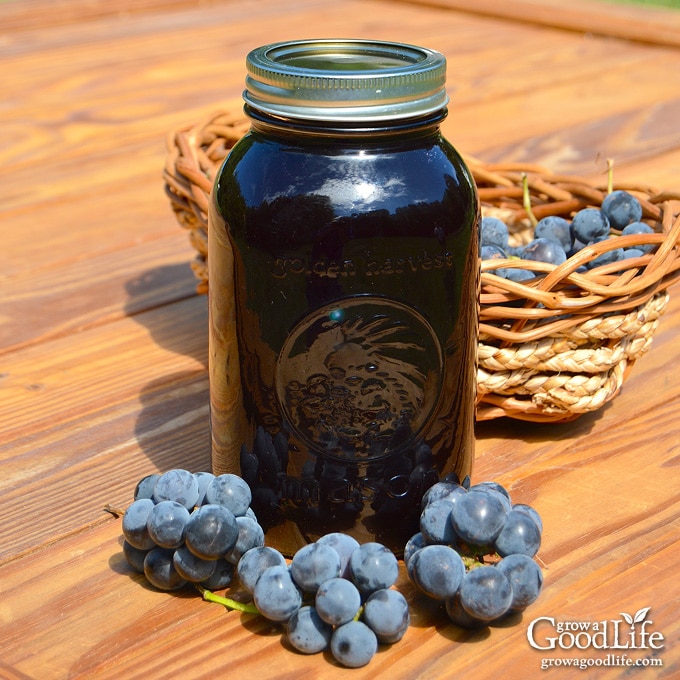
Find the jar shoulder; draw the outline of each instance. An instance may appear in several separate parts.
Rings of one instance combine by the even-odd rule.
[[[476,191],[473,179],[461,156],[450,142],[440,134],[398,140],[334,140],[330,142],[288,139],[273,139],[263,135],[248,133],[235,146],[226,160],[216,180],[217,197],[237,194],[248,204],[259,204],[260,200],[296,194],[312,194],[321,195],[339,192],[370,193],[370,187],[381,188],[374,198],[389,196],[392,204],[398,195],[405,204],[412,201],[438,201],[446,194],[457,193],[462,200],[476,201]]]

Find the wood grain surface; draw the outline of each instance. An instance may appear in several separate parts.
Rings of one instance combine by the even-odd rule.
[[[289,38],[346,36],[396,40],[431,46],[447,54],[452,105],[443,131],[462,152],[486,161],[530,161],[600,180],[611,157],[617,178],[680,190],[680,14],[584,1],[566,4],[555,0],[458,2],[454,0],[356,0],[277,2],[270,0],[6,0],[0,4],[0,580],[0,678],[45,680],[68,678],[307,678],[626,678],[680,678],[680,474],[679,291],[674,290],[649,354],[637,362],[620,395],[602,410],[565,425],[537,425],[501,420],[478,425],[475,480],[495,479],[507,485],[516,501],[533,504],[544,517],[544,591],[540,600],[508,624],[470,635],[451,625],[437,605],[416,595],[402,571],[398,585],[410,601],[413,623],[402,642],[382,649],[366,669],[343,670],[327,655],[308,657],[291,651],[278,628],[255,616],[229,612],[189,591],[171,595],[154,591],[125,565],[119,520],[103,507],[125,507],[140,476],[180,466],[196,471],[209,468],[207,348],[207,300],[195,293],[191,245],[172,214],[161,184],[167,134],[177,126],[196,122],[217,109],[239,109],[246,51],[260,44]],[[655,655],[662,667],[540,668],[544,657],[605,659],[608,652],[644,659],[653,650],[534,650],[527,641],[528,626],[538,617],[585,622],[613,620],[646,607],[665,644]]]

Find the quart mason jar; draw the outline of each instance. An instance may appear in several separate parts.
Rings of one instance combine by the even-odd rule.
[[[240,473],[252,488],[254,510],[267,532],[267,542],[287,554],[329,532],[346,531],[362,542],[378,541],[401,554],[406,540],[417,530],[422,494],[444,476],[469,474],[473,457],[478,298],[478,201],[474,182],[462,159],[439,131],[446,113],[445,58],[435,51],[405,44],[354,40],[316,40],[279,43],[255,49],[247,56],[245,110],[252,122],[250,131],[234,146],[215,180],[209,222],[210,390],[214,469]]]

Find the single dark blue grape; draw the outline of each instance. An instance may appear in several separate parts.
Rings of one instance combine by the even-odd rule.
[[[423,535],[426,542],[432,544],[452,544],[458,539],[451,520],[451,515],[454,505],[448,499],[441,499],[430,503],[423,509],[420,516],[419,525],[420,530]]]
[[[466,543],[482,546],[491,545],[502,529],[508,512],[503,502],[493,495],[482,491],[470,491],[454,504],[451,515],[451,520],[456,534]]]
[[[385,644],[392,644],[401,640],[410,624],[410,614],[408,604],[402,593],[393,589],[383,589],[375,592],[369,597],[364,606],[362,617],[363,621],[373,630],[379,642]]]
[[[275,448],[273,440],[270,434],[265,432],[263,437],[257,436],[255,441],[254,452],[258,459],[258,475],[262,484],[269,487],[274,487],[278,478],[282,471],[281,462]]]
[[[487,625],[488,621],[483,621],[472,616],[462,607],[460,600],[460,593],[458,592],[445,601],[445,607],[448,617],[455,625],[468,630],[475,630],[483,627]]]
[[[492,566],[482,566],[474,569],[466,574],[461,584],[459,591],[461,605],[470,616],[481,621],[491,621],[500,617],[508,611],[511,605],[513,593],[511,584],[504,573]]]
[[[399,570],[397,557],[386,547],[380,543],[371,542],[360,545],[353,553],[350,560],[350,572],[352,580],[362,594],[369,594],[377,590],[390,587],[396,582]]]
[[[570,253],[571,257],[579,252],[589,244],[586,242],[582,242],[577,239],[575,239]],[[580,273],[587,271],[586,265],[582,265],[576,271]]]
[[[239,460],[241,477],[244,479],[251,489],[257,485],[258,481],[259,462],[257,456],[248,450],[244,443],[241,447]]]
[[[211,591],[224,589],[231,585],[235,575],[236,567],[225,559],[214,560],[215,568],[211,576],[207,580],[200,582],[203,587]]]
[[[283,555],[277,550],[272,547],[266,546],[254,548],[246,552],[239,561],[237,567],[237,571],[240,582],[243,588],[252,595],[257,581],[267,568],[274,566],[286,567],[286,561]]]
[[[417,563],[417,556],[422,548],[420,548],[412,551],[407,562],[405,562],[405,565],[408,579],[413,585],[417,586],[415,579],[415,567]]]
[[[508,280],[520,283],[528,281],[536,277],[536,273],[527,269],[523,269],[515,267],[507,267],[502,270],[502,276]]]
[[[289,458],[289,444],[286,435],[280,430],[273,438],[274,449],[280,461],[280,468],[284,473],[287,469]]]
[[[149,550],[157,545],[149,534],[147,525],[149,517],[155,505],[152,499],[144,498],[140,498],[129,505],[123,516],[122,523],[122,530],[124,538],[132,546],[141,550]]]
[[[311,543],[299,549],[293,557],[290,566],[291,574],[296,584],[304,591],[310,593],[316,593],[321,584],[328,580],[339,577],[341,573],[341,566],[340,557],[336,550],[330,546],[318,543]]]
[[[545,238],[535,238],[523,248],[521,258],[525,260],[530,260],[559,265],[566,261],[567,257],[566,252],[560,244],[553,240]]]
[[[185,545],[176,549],[173,556],[173,562],[176,570],[181,577],[190,582],[199,583],[204,581],[210,578],[215,570],[217,560],[205,560],[194,555]]]
[[[508,512],[512,509],[512,503],[508,491],[501,485],[495,482],[481,482],[470,487],[470,491],[476,491],[485,492],[496,496],[503,504]]]
[[[166,548],[156,547],[149,551],[146,556],[144,562],[144,573],[149,583],[160,590],[170,591],[178,589],[184,586],[187,582],[178,573],[175,568],[173,559],[174,551]]]
[[[489,216],[483,217],[480,223],[480,233],[479,237],[481,246],[491,245],[495,245],[505,250],[508,246],[509,231],[507,225],[498,218]]]
[[[190,518],[190,513],[184,505],[174,501],[165,500],[155,504],[148,518],[147,527],[150,536],[157,545],[164,548],[173,549],[182,545],[184,541],[186,528]]]
[[[520,244],[516,245],[508,245],[506,251],[509,257],[520,258],[525,244]]]
[[[503,248],[497,245],[482,245],[481,250],[481,258],[484,260],[500,259],[502,260],[507,259],[507,255]]]
[[[359,547],[359,542],[353,537],[347,534],[340,532],[332,532],[319,538],[316,543],[329,546],[336,550],[340,557],[341,573],[342,578],[349,578],[349,563],[351,556],[355,549]]]
[[[243,555],[252,548],[264,546],[265,542],[264,530],[258,522],[250,517],[244,516],[236,517],[236,521],[238,526],[238,536],[235,546],[224,556],[228,561],[237,564]]]
[[[538,552],[541,542],[541,532],[534,519],[526,513],[514,510],[508,513],[502,530],[496,538],[494,544],[496,552],[502,557],[513,554],[522,554],[532,557]]]
[[[645,255],[645,253],[638,248],[630,247],[632,248],[624,248],[621,260],[637,258]]]
[[[167,500],[176,502],[190,510],[196,506],[199,494],[198,482],[192,473],[183,469],[172,469],[160,475],[154,487],[154,499],[156,503]]]
[[[543,531],[543,524],[542,519],[539,513],[532,506],[525,504],[519,503],[513,505],[512,508],[513,510],[526,513],[533,518],[538,527],[541,532]]]
[[[447,483],[452,483],[457,484],[461,486],[466,489],[468,489],[470,484],[470,476],[466,475],[462,481],[460,479],[458,474],[454,471],[447,473],[442,477],[440,481]]]
[[[321,619],[314,607],[308,606],[302,606],[291,616],[286,625],[286,633],[288,641],[297,650],[306,654],[315,654],[323,651],[328,648],[333,630],[332,626]]]
[[[414,462],[416,467],[419,465],[424,465],[431,467],[434,462],[434,458],[431,447],[425,443],[420,443],[417,447],[415,451],[414,458]]]
[[[232,512],[222,505],[208,504],[199,507],[192,513],[186,526],[185,539],[186,545],[195,555],[204,559],[216,559],[224,557],[235,545],[238,539],[239,531],[237,522]]]
[[[256,582],[253,593],[253,599],[257,608],[263,616],[272,621],[285,623],[302,605],[302,595],[294,581],[287,566],[273,566],[266,569]]]
[[[206,490],[205,501],[208,504],[215,504],[224,506],[232,512],[236,517],[245,515],[251,503],[252,499],[250,488],[246,482],[239,476],[232,474],[223,474],[214,478],[209,484]]]
[[[427,545],[425,538],[421,532],[418,532],[408,539],[405,545],[403,559],[406,567],[414,553]]]
[[[331,637],[330,647],[334,658],[342,665],[349,668],[356,668],[364,666],[369,663],[377,651],[378,641],[376,636],[369,626],[360,621],[351,621],[336,628]]]
[[[622,229],[630,223],[639,221],[642,217],[642,207],[638,199],[631,194],[623,190],[616,190],[607,195],[604,199],[601,206],[601,210],[607,217],[612,227],[618,229]]]
[[[204,504],[205,500],[205,496],[207,488],[210,483],[216,476],[212,473],[204,471],[194,473],[194,476],[198,484],[199,490],[198,498],[196,504],[196,505],[200,505]]]
[[[153,494],[156,482],[161,475],[158,473],[153,473],[146,476],[139,481],[136,486],[133,497],[134,500],[143,499],[153,499]]]
[[[453,482],[446,482],[440,481],[431,486],[425,493],[422,498],[421,505],[424,507],[433,501],[445,499],[455,503],[456,498],[461,495],[467,493],[467,490],[460,484]]]
[[[586,268],[591,269],[608,264],[619,261],[623,259],[623,249],[619,247],[615,247],[605,251],[595,258],[586,263]]]
[[[480,251],[480,255],[481,259],[486,261],[493,260],[506,260],[508,257],[506,252],[498,246],[494,245],[482,245]],[[506,267],[497,267],[497,268],[489,270],[491,273],[504,278],[506,274]]]
[[[145,549],[144,550],[134,547],[127,540],[123,540],[123,553],[126,560],[130,567],[135,571],[140,573],[144,573],[144,560],[149,550]]]
[[[610,224],[606,214],[599,209],[595,208],[584,208],[575,214],[572,220],[572,231],[574,240],[586,244],[608,237],[610,233]]]
[[[361,594],[355,585],[349,580],[342,578],[333,578],[323,583],[317,591],[315,598],[315,607],[320,617],[326,622],[334,626],[341,625],[350,621],[355,617],[361,605]]]
[[[556,241],[561,245],[565,252],[569,252],[573,245],[573,238],[571,230],[571,223],[565,218],[558,216],[547,216],[538,221],[534,230],[534,238],[545,238]]]
[[[645,223],[637,221],[638,222],[633,222],[625,226],[622,231],[622,235],[631,235],[644,234],[646,235],[655,233],[653,228]],[[636,249],[641,251],[645,254],[650,252],[657,246],[651,242],[646,244],[640,244],[634,247]]]
[[[416,552],[412,558],[411,574],[414,583],[425,595],[437,600],[444,600],[457,592],[465,576],[465,567],[461,557],[453,548],[443,545],[429,545]]]
[[[510,501],[510,494],[508,490],[501,484],[497,482],[493,481],[483,481],[473,485],[469,489],[470,491],[475,490],[491,490],[499,493]]]
[[[510,582],[513,594],[510,608],[515,611],[521,611],[534,602],[538,597],[542,589],[543,579],[542,571],[536,562],[526,555],[514,554],[503,558],[495,567],[503,573]]]

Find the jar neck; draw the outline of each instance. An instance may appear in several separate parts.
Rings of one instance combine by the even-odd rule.
[[[448,112],[446,107],[424,116],[382,121],[369,120],[363,121],[318,121],[274,116],[246,104],[244,111],[250,119],[253,129],[267,134],[291,134],[327,138],[373,138],[416,136],[437,133]]]

